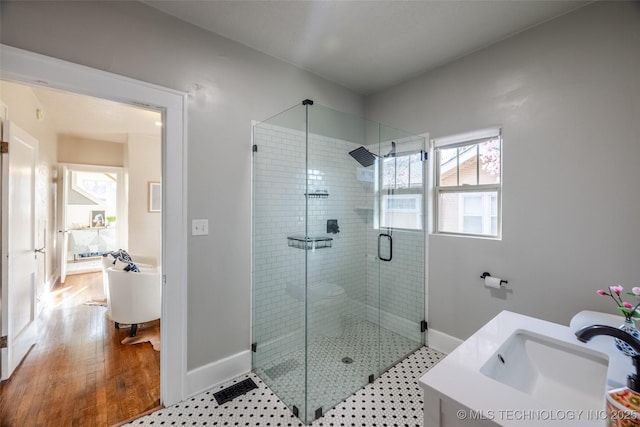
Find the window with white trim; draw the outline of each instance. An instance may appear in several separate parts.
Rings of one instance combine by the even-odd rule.
[[[502,141],[500,128],[492,128],[434,140],[435,162],[435,233],[477,236],[495,238],[501,238],[501,201]]]
[[[423,226],[423,171],[422,152],[413,152],[409,153],[400,153],[396,156],[382,158],[377,167],[382,167],[381,178],[381,191],[378,191],[380,200],[379,214],[381,227],[385,227],[414,230],[421,230]]]

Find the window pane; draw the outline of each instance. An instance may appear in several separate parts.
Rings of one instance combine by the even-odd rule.
[[[403,194],[399,195],[384,195],[382,198],[381,221],[381,226],[386,227],[408,229],[422,229],[423,219],[422,194]]]
[[[478,145],[476,144],[471,145],[458,148],[459,152],[459,185],[478,185]]]
[[[387,210],[389,211],[394,210],[399,211],[416,210],[416,203],[417,201],[415,197],[409,198],[399,198],[392,196],[388,196],[387,200]]]
[[[396,174],[395,163],[393,158],[384,158],[382,162],[382,174],[383,188],[395,188],[396,184]]]
[[[410,161],[409,156],[401,156],[395,157],[391,160],[396,162],[395,171],[396,169],[396,183],[395,188],[409,188],[409,169]]]
[[[463,232],[465,233],[478,234],[482,234],[482,216],[465,216],[463,223]]]
[[[483,208],[483,199],[482,195],[473,195],[469,196],[463,196],[464,204],[464,215],[467,216],[478,215],[482,216]]]
[[[480,176],[480,184],[495,184],[500,182],[501,158],[500,138],[497,138],[492,140],[479,144],[479,150],[480,168],[479,172]]]
[[[438,201],[439,215],[438,231],[459,233],[459,205],[458,201],[459,197],[459,193],[441,193]]]
[[[457,175],[457,170],[458,148],[452,148],[450,149],[442,149],[438,150],[440,163],[439,168],[439,186],[458,186]]]
[[[492,236],[497,236],[498,232],[497,225],[497,191],[488,191],[486,192],[440,192],[438,199],[438,218],[437,231],[442,232],[465,234],[472,234]]]
[[[382,164],[383,170],[382,174],[383,178],[383,188],[388,189],[388,188],[399,189],[422,187],[423,168],[420,153],[416,154],[384,158]]]
[[[436,163],[438,168],[436,180],[436,191],[438,191],[438,206],[436,231],[460,234],[472,234],[498,237],[500,233],[499,202],[498,198],[501,182],[501,151],[502,141],[500,136],[487,136],[494,139],[486,139],[474,140],[482,142],[463,142],[459,138],[455,143],[462,142],[462,145],[436,148]],[[495,188],[495,191],[484,191],[488,188]]]
[[[420,153],[411,156],[410,163],[410,187],[422,187],[423,177],[423,166]]]

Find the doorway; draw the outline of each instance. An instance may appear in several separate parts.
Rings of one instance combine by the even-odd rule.
[[[154,296],[161,293],[161,267],[157,261],[161,253],[161,212],[149,212],[147,205],[128,198],[128,193],[143,193],[151,182],[161,182],[161,134],[155,122],[161,121],[161,113],[144,111],[141,115],[137,108],[58,91],[1,81],[1,96],[6,102],[12,122],[4,121],[3,126],[16,123],[38,137],[31,137],[39,149],[31,161],[33,196],[29,198],[29,210],[22,197],[10,197],[7,204],[16,224],[9,227],[9,242],[14,241],[18,224],[28,225],[21,212],[33,212],[29,232],[19,233],[29,245],[40,218],[56,218],[44,232],[45,236],[58,232],[61,241],[56,248],[52,243],[40,249],[60,264],[59,275],[51,269],[53,289],[33,280],[38,275],[30,275],[33,288],[38,294],[40,308],[32,320],[35,337],[32,341],[16,340],[11,348],[16,357],[2,357],[18,368],[3,371],[3,378],[8,380],[0,389],[3,398],[18,400],[16,384],[36,384],[43,371],[37,366],[56,366],[55,374],[47,371],[46,376],[65,382],[77,377],[94,378],[94,391],[83,384],[77,390],[81,395],[107,394],[107,404],[128,407],[131,415],[140,414],[160,404],[160,357],[152,355],[159,349],[159,321],[161,304],[159,296],[153,315],[140,324],[134,341],[130,339],[128,330],[113,328],[117,305],[130,302],[111,298],[103,280],[103,256],[122,248],[131,248],[146,261],[153,259],[143,277],[154,280]],[[60,423],[97,421],[108,408],[88,402],[89,411],[68,411],[60,416]],[[58,414],[59,404],[43,396],[27,411],[48,419]],[[56,187],[62,196],[53,198],[53,186],[37,185],[36,163],[43,170],[57,170]],[[26,133],[15,136],[8,158],[12,161],[22,158],[18,143],[28,140]],[[127,384],[127,389],[145,388],[134,400],[127,394],[118,394],[116,384]],[[142,225],[128,233],[129,216],[143,219]],[[107,419],[113,423],[123,421],[123,414],[108,410]],[[146,154],[142,162],[129,162],[130,154],[142,150]],[[0,410],[0,424],[14,425],[10,415]],[[144,367],[122,362],[129,360],[145,360]],[[28,111],[39,110],[39,118],[28,120]],[[88,276],[65,281],[67,273]],[[113,166],[65,162],[75,162],[112,163]],[[147,127],[137,124],[136,119],[151,121]],[[12,312],[17,312],[22,303],[9,306]],[[111,147],[112,155],[108,157],[104,153],[107,146]],[[20,267],[21,277],[30,271]],[[27,254],[27,260],[33,263],[33,254]],[[157,239],[146,239],[147,234],[155,235]],[[16,328],[16,337],[25,336]],[[145,246],[137,241],[152,241]],[[149,299],[143,299],[140,305],[148,304]],[[26,353],[34,342],[39,344]],[[47,201],[58,200],[58,206]],[[146,130],[149,134],[133,134]],[[63,353],[66,361],[58,360]],[[27,306],[28,313],[36,311]],[[36,200],[46,201],[40,206]]]
[[[62,193],[60,222],[61,238],[67,241],[60,246],[60,282],[65,283],[66,275],[81,274],[101,271],[101,256],[127,246],[127,218],[123,215],[126,192],[124,185],[122,168],[102,167],[91,165],[59,164],[59,173],[64,189]]]
[[[187,272],[186,233],[187,226],[186,211],[186,153],[185,149],[186,131],[184,125],[186,114],[186,94],[52,58],[8,46],[0,46],[0,70],[3,78],[38,86],[46,86],[118,101],[126,104],[143,106],[162,112],[162,225],[161,260],[171,260],[170,263],[159,261],[163,264],[162,284],[162,333],[160,369],[161,373],[160,393],[161,403],[167,406],[187,398],[186,363],[186,294]]]

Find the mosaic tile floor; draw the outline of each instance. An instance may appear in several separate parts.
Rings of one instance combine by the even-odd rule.
[[[135,426],[181,425],[190,426],[294,426],[299,427],[304,425],[260,379],[256,374],[248,373],[211,390],[200,394],[186,401],[153,413],[137,420],[128,425]],[[311,424],[312,426],[393,427],[422,427],[423,396],[417,381],[428,370],[444,357],[445,354],[423,347],[386,372],[374,382],[361,389]],[[258,388],[219,406],[212,394],[247,378],[251,378],[257,383]]]

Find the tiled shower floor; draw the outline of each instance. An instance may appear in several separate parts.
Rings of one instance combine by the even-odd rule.
[[[445,356],[427,347],[422,347],[379,377],[375,382],[367,385],[329,411],[321,418],[313,422],[311,426],[394,427],[423,427],[423,401],[422,392],[418,384],[418,379]],[[180,425],[199,426],[304,426],[256,374],[249,373],[183,402],[153,413],[137,420],[129,425],[135,426]],[[218,405],[212,394],[247,378],[252,378],[259,387],[223,405]],[[333,379],[337,382],[341,381],[341,377],[337,375]]]
[[[379,366],[388,367],[420,347],[420,343],[408,339],[400,335],[382,328],[368,321],[362,321],[348,326],[341,335],[336,337],[319,336],[312,339],[307,356],[309,368],[307,374],[308,394],[307,419],[313,420],[318,407],[325,413],[332,407],[367,384],[370,375],[375,374],[381,370]],[[255,373],[290,407],[295,404],[302,414],[304,408],[305,368],[304,351],[300,350],[289,354],[268,364],[255,368]],[[353,361],[347,364],[342,361],[346,357]]]

